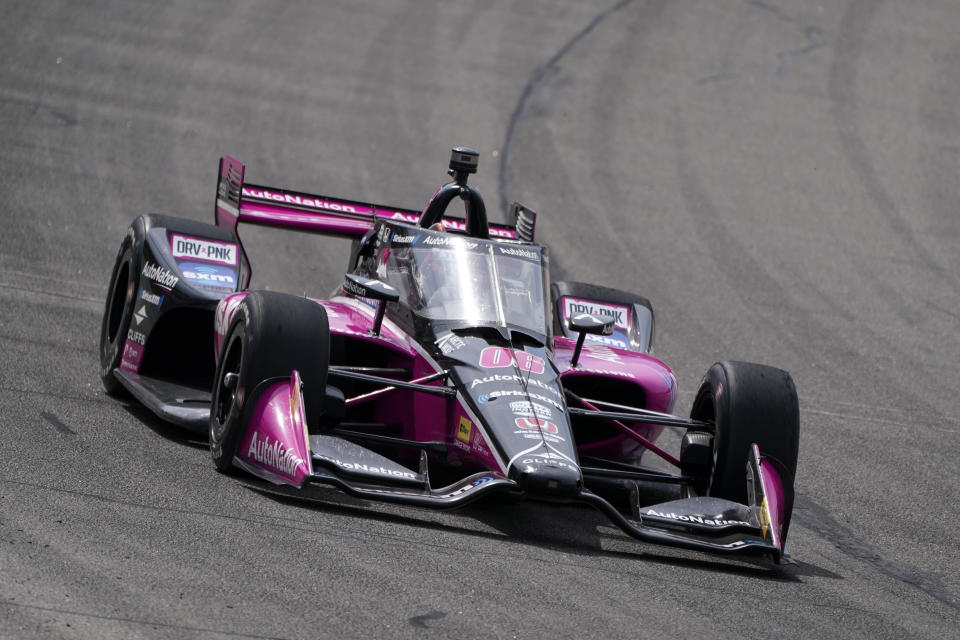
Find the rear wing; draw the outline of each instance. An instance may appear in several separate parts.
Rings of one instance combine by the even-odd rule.
[[[239,223],[276,227],[305,232],[357,239],[373,229],[377,218],[396,220],[417,225],[422,212],[413,210],[342,199],[244,183],[245,164],[230,156],[222,156],[219,163],[215,217],[216,225],[232,230],[239,240],[237,229]],[[522,230],[518,235],[517,226],[489,222],[490,238],[511,239],[523,238],[529,233],[531,241],[536,214],[515,202],[512,212]],[[240,241],[240,284],[242,288],[248,287],[250,276],[250,264]],[[443,224],[450,232],[466,232],[466,220],[456,217],[444,217]]]
[[[228,155],[220,158],[215,218],[217,225],[235,229],[238,222],[276,227],[335,236],[358,238],[373,229],[375,220],[381,218],[417,224],[421,215],[420,211],[329,197],[244,183],[244,164]],[[495,238],[514,239],[518,236],[514,226],[490,222],[490,235]],[[443,223],[450,232],[465,231],[466,225],[463,218],[445,217]]]

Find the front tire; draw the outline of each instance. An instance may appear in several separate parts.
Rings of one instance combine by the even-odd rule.
[[[238,307],[231,322],[216,371],[212,397],[209,434],[211,455],[218,470],[225,472],[229,470],[247,425],[252,407],[257,400],[252,394],[259,384],[271,378],[288,377],[295,368],[303,381],[304,405],[308,426],[316,426],[323,408],[329,360],[329,328],[325,308],[307,299],[275,292],[258,291],[248,294]]]
[[[140,278],[139,264],[143,245],[144,234],[142,218],[138,218],[133,222],[120,246],[111,275],[102,322],[100,341],[100,375],[102,383],[107,394],[114,397],[123,397],[125,390],[113,374],[113,370],[120,365],[123,355],[123,349],[136,302],[136,295]]]
[[[708,454],[703,466],[699,483],[707,495],[747,503],[746,471],[752,443],[756,443],[763,454],[775,458],[787,473],[782,482],[792,487],[796,471],[799,443],[799,413],[797,393],[792,378],[786,371],[763,365],[741,362],[718,362],[709,369],[699,389],[691,411],[691,419],[714,423],[714,432],[689,432],[684,440],[712,442],[712,462]],[[791,505],[787,505],[790,514]]]

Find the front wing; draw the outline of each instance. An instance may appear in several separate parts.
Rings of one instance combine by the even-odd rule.
[[[324,494],[315,490],[330,485],[359,498],[438,509],[459,507],[494,493],[507,493],[523,498],[521,486],[498,472],[480,472],[437,490],[430,485],[426,453],[422,454],[418,473],[357,444],[336,436],[307,434],[298,373],[294,372],[290,379],[270,380],[252,393],[254,418],[234,458],[234,465],[268,482],[259,488],[301,498],[322,500]],[[763,456],[755,444],[745,474],[749,499],[747,505],[712,497],[682,499],[641,508],[635,505],[633,518],[628,518],[605,499],[583,488],[568,501],[588,505],[603,513],[627,534],[641,541],[718,553],[766,553],[779,563],[784,556],[786,488],[776,462]]]

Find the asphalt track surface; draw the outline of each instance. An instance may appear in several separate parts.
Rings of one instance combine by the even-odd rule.
[[[2,638],[651,637],[955,638],[960,621],[960,553],[956,539],[960,477],[960,222],[960,36],[960,4],[949,1],[484,2],[364,1],[316,2],[6,1],[0,29],[0,630]],[[658,313],[657,353],[675,369],[682,391],[676,410],[686,413],[700,377],[714,360],[729,358],[776,364],[792,372],[801,396],[802,432],[797,505],[788,546],[798,565],[778,567],[638,544],[588,510],[492,502],[449,514],[367,504],[340,497],[314,507],[273,499],[215,472],[205,445],[135,406],[104,397],[98,378],[97,340],[109,271],[126,225],[139,213],[157,211],[211,221],[217,156],[228,153],[246,161],[250,181],[418,209],[443,180],[449,146],[472,145],[482,152],[477,184],[496,218],[514,197],[542,212],[538,234],[554,251],[554,275],[604,283],[648,296]],[[243,229],[254,265],[254,286],[325,295],[337,283],[347,258],[346,242]]]

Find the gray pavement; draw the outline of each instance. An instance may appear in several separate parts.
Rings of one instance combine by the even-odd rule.
[[[5,2],[0,41],[0,638],[651,637],[954,638],[960,625],[960,554],[955,536],[960,480],[960,251],[960,115],[960,4],[940,1],[491,2],[65,2]],[[797,505],[789,545],[797,566],[774,567],[637,544],[589,511],[487,502],[456,513],[435,513],[338,499],[314,507],[266,497],[215,471],[204,444],[137,407],[105,397],[98,379],[97,341],[109,270],[129,220],[152,210],[211,221],[216,158],[228,153],[246,161],[249,181],[418,209],[441,182],[450,146],[472,145],[482,152],[477,184],[496,219],[503,203],[517,198],[541,212],[538,234],[553,249],[555,275],[608,284],[648,296],[657,310],[657,353],[674,368],[682,389],[677,411],[687,412],[701,374],[717,359],[755,360],[789,369],[800,392],[802,429]],[[241,230],[253,262],[254,286],[325,295],[340,278],[348,243],[252,229]]]

